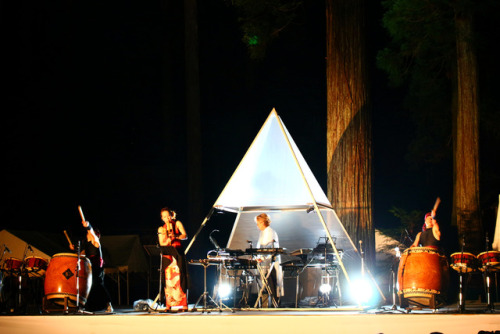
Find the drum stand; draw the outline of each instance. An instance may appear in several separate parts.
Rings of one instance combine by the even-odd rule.
[[[486,257],[487,261],[483,265],[483,270],[484,268],[483,274],[487,303],[487,311],[493,312],[494,310],[494,303],[492,302],[491,295],[491,284],[490,269],[489,262],[488,251],[489,240],[488,233],[486,233],[485,243],[486,247]]]
[[[210,312],[207,307],[207,301],[215,305],[219,312],[222,312],[222,310],[209,294],[207,290],[207,267],[210,266],[210,262],[207,260],[203,260],[199,262],[203,267],[204,273],[204,291],[200,296],[196,302],[192,309],[192,312],[195,312],[199,303],[203,298],[203,304],[202,313],[206,312],[210,314]]]
[[[484,279],[486,292],[487,306],[487,311],[494,311],[494,303],[492,302],[491,293],[491,283],[490,272],[488,266],[489,265],[485,265],[484,275]]]
[[[460,269],[459,274],[459,288],[458,311],[461,313],[465,312],[465,294],[466,288],[464,280],[464,275],[466,276],[465,277],[469,278],[468,272],[463,270],[464,269]]]

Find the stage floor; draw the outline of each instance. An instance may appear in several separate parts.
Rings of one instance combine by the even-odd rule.
[[[358,310],[348,307],[331,308],[267,309],[224,310],[210,309],[208,313],[201,310],[179,313],[140,312],[125,308],[115,309],[115,313],[75,314],[54,313],[42,315],[0,315],[0,331],[7,334],[44,333],[58,334],[101,333],[126,334],[131,333],[155,333],[159,332],[212,334],[231,333],[249,333],[254,334],[259,332],[284,333],[350,333],[419,334],[428,333],[493,333],[500,330],[500,304],[495,304],[495,309],[491,311],[482,303],[466,303],[466,311],[460,314],[456,305],[452,305],[435,310],[426,309],[418,310],[391,310],[390,306],[376,309]]]

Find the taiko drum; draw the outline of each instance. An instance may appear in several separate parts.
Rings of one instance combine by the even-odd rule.
[[[4,269],[9,271],[16,272],[20,271],[22,265],[22,261],[21,260],[17,258],[12,257],[7,259],[6,259],[4,263]]]
[[[76,303],[78,294],[79,298],[79,304],[85,305],[92,285],[92,273],[90,260],[84,256],[80,256],[78,275],[78,284],[79,288],[77,290],[77,273],[78,255],[70,253],[58,253],[53,256],[49,263],[46,273],[44,286],[45,298],[54,302],[62,301],[66,298]]]
[[[34,256],[30,256],[25,259],[24,264],[27,271],[30,277],[32,277],[43,276],[45,273],[48,265],[48,261],[45,259],[40,257]]]
[[[422,306],[435,306],[436,299],[444,297],[448,288],[449,280],[448,259],[436,249],[429,247],[413,247],[405,250],[401,257],[398,272],[398,283],[399,287],[398,294],[403,296],[410,304],[414,304]]]
[[[466,252],[457,252],[450,255],[451,261],[451,265],[450,263],[451,268],[460,273],[469,273],[476,270],[478,266],[477,264],[477,260],[476,256],[470,253]]]
[[[478,254],[477,258],[482,266],[481,270],[485,271],[487,269],[490,271],[496,271],[500,270],[500,252],[498,251],[489,251]]]

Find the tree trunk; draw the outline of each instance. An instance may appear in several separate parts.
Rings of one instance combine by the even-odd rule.
[[[359,241],[363,241],[366,263],[371,266],[374,262],[375,245],[372,212],[371,176],[372,172],[371,125],[367,83],[367,74],[365,58],[365,4],[363,0],[326,0],[327,38],[327,150],[328,194],[329,199],[354,243],[359,247]]]
[[[483,230],[480,218],[479,177],[479,138],[478,111],[477,68],[476,57],[472,42],[472,18],[469,11],[457,9],[455,17],[457,60],[457,99],[454,122],[454,201],[452,221],[456,222],[460,241],[465,237],[465,244],[467,249],[475,254],[483,250],[484,246],[482,239]]]

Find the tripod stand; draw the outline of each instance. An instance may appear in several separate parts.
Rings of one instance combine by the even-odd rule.
[[[218,305],[208,293],[207,288],[207,267],[211,265],[211,264],[208,259],[202,259],[204,260],[191,261],[190,264],[197,265],[202,265],[203,267],[204,275],[204,290],[196,302],[192,310],[193,312],[197,310],[197,307],[199,303],[203,300],[203,304],[202,313],[206,312],[210,314],[210,312],[207,307],[207,302],[212,303],[217,309],[218,307],[219,312],[222,312],[222,310]]]
[[[383,311],[383,312],[396,311],[403,313],[406,313],[406,311],[400,310],[398,308],[396,301],[397,279],[396,274],[397,267],[398,268],[400,256],[400,252],[399,247],[396,247],[395,249],[396,255],[396,257],[392,259],[390,274],[391,274],[391,278],[392,288],[391,286],[392,294],[391,292],[393,305],[389,308],[382,307]]]

